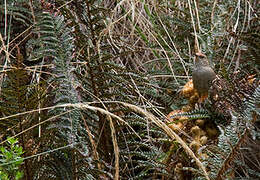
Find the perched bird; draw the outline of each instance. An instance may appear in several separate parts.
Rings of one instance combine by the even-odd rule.
[[[211,68],[205,55],[200,52],[198,52],[197,54],[196,52],[195,62],[195,66],[192,75],[193,84],[194,88],[197,92],[199,96],[199,98],[198,102],[201,103],[208,97],[208,91],[210,87],[212,81],[215,79],[216,75],[213,69]]]

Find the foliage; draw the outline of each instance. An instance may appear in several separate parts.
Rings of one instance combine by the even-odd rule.
[[[30,144],[32,136],[37,136],[37,132],[33,131],[27,132],[25,130],[38,123],[40,117],[44,118],[43,115],[39,115],[39,113],[34,111],[34,112],[23,114],[25,112],[32,111],[38,108],[44,97],[45,93],[44,82],[38,83],[33,81],[32,78],[33,75],[23,66],[23,57],[18,48],[17,57],[17,62],[11,63],[9,68],[6,69],[7,72],[2,74],[5,79],[2,83],[1,99],[0,104],[1,119],[0,124],[0,128],[2,133],[0,138],[4,139],[8,136],[12,136],[13,134],[17,134],[22,133],[21,137],[19,142],[21,147],[23,148],[25,152],[22,156],[29,156],[32,150]],[[28,160],[25,160],[25,172],[26,176],[29,176]]]
[[[244,178],[256,177],[259,172],[249,163],[242,163],[238,157],[246,146],[250,138],[259,138],[256,126],[259,118],[259,92],[258,71],[259,43],[256,1],[235,1],[223,2],[202,0],[198,1],[145,1],[88,0],[66,1],[62,0],[48,1],[35,1],[13,0],[0,2],[0,27],[0,37],[1,87],[0,112],[1,144],[9,136],[18,136],[19,145],[23,147],[25,160],[22,166],[26,179],[91,179],[175,179],[208,178],[218,179],[239,177]],[[182,109],[188,104],[187,100],[180,96],[179,90],[191,77],[193,55],[199,50],[207,55],[219,78],[213,85],[210,94],[209,101],[203,105],[203,109],[193,109],[169,118],[186,117],[180,129],[170,129],[170,125],[179,125],[177,121],[170,121],[165,117],[170,111]],[[198,136],[191,135],[197,120],[202,120],[220,130],[221,134],[212,138],[192,152],[191,144]],[[234,172],[228,171],[229,167],[234,167]],[[243,173],[245,167],[249,167],[247,173]],[[172,140],[170,134],[174,134],[176,139]],[[205,155],[201,158],[200,151]]]
[[[240,163],[243,162],[235,162],[236,157],[239,152],[239,147],[244,143],[246,138],[250,132],[254,132],[254,122],[259,115],[259,111],[257,108],[260,102],[259,99],[259,94],[260,86],[258,86],[253,94],[249,98],[246,102],[247,106],[243,114],[239,115],[233,115],[231,122],[225,129],[222,129],[222,132],[218,139],[220,140],[217,145],[219,149],[223,150],[220,152],[222,153],[216,152],[209,161],[212,165],[211,169],[212,179],[222,179],[231,178],[234,172],[230,171],[232,164],[231,162]],[[259,179],[258,172],[254,173],[254,169],[250,169],[252,171],[247,173],[252,174],[247,177],[242,177],[245,178],[253,177]]]
[[[0,157],[0,163],[1,161],[0,168],[0,178],[4,180],[13,179],[18,180],[22,178],[23,177],[23,173],[20,169],[21,164],[23,163],[23,159],[21,156],[23,153],[22,147],[17,144],[18,143],[17,139],[8,138],[7,142],[8,146],[8,147],[1,146],[0,149],[1,152]]]

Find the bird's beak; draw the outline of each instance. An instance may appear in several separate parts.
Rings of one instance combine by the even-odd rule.
[[[203,53],[199,52],[198,51],[195,55],[197,56],[195,57],[206,57]]]

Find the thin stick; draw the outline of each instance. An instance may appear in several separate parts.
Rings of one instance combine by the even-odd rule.
[[[200,52],[199,44],[196,30],[195,22],[193,18],[192,7],[191,9],[191,4],[190,0],[188,0],[189,8],[190,13],[193,27],[195,38],[195,52]]]

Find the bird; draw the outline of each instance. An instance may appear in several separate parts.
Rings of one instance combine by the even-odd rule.
[[[214,71],[210,66],[207,57],[203,53],[199,52],[197,52],[195,58],[195,63],[194,68],[192,74],[192,79],[194,88],[198,95],[199,96],[198,103],[201,103],[206,100],[208,96],[208,92],[212,82],[216,77],[216,75]]]

